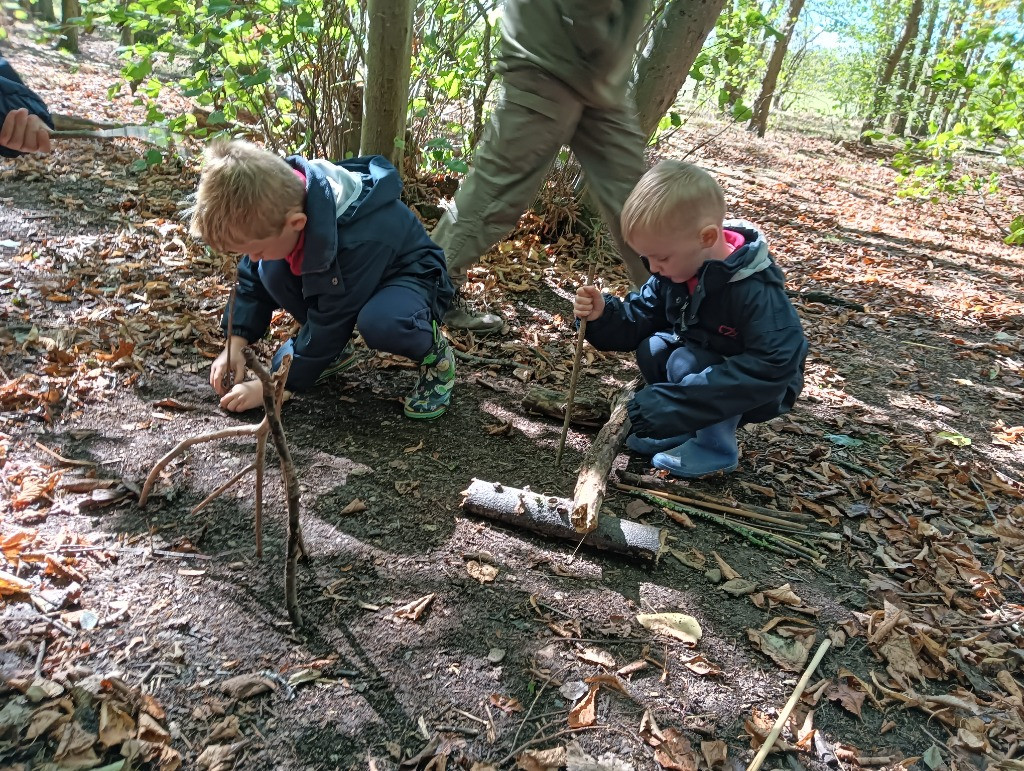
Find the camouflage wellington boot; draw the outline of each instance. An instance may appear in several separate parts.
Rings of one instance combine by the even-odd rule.
[[[356,352],[353,344],[350,340],[340,353],[316,379],[315,385],[321,385],[332,377],[341,373],[352,367],[356,361]]]
[[[404,412],[407,417],[414,419],[433,419],[441,416],[448,409],[455,377],[455,356],[450,346],[438,327],[437,323],[433,321],[433,345],[420,363],[418,380],[412,393],[404,401]]]

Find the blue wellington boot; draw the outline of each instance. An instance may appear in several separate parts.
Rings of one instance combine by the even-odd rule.
[[[625,443],[628,449],[641,456],[648,457],[674,448],[693,438],[694,433],[687,433],[682,435],[665,438],[641,437],[635,434],[630,434],[627,438]]]
[[[738,464],[738,448],[736,433],[740,416],[736,416],[697,431],[694,437],[673,449],[658,453],[652,458],[652,464],[657,468],[669,471],[673,475],[683,478],[694,479],[720,472],[725,473],[735,470]]]

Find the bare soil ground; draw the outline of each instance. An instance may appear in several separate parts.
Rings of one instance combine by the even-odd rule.
[[[454,405],[444,419],[424,425],[403,419],[399,402],[416,375],[405,363],[364,350],[355,371],[284,406],[284,422],[301,485],[302,526],[310,559],[299,568],[300,629],[291,626],[283,602],[285,503],[273,455],[267,469],[263,560],[254,558],[252,475],[194,514],[192,508],[254,460],[251,440],[199,444],[167,467],[147,508],[136,505],[140,484],[159,457],[184,438],[260,419],[220,412],[205,373],[220,344],[219,318],[229,287],[224,266],[188,238],[177,208],[196,182],[196,163],[171,161],[141,172],[130,167],[146,149],[126,141],[60,140],[53,155],[0,163],[0,465],[4,492],[0,506],[0,768],[87,768],[131,756],[136,768],[354,769],[361,768],[729,768],[746,766],[821,640],[833,641],[784,737],[791,752],[771,756],[766,767],[961,766],[1020,769],[1022,664],[1022,380],[1024,325],[1022,250],[1002,245],[998,229],[1023,202],[996,198],[932,204],[899,200],[883,151],[780,127],[762,141],[716,123],[693,121],[657,150],[708,166],[726,188],[730,214],[760,224],[796,293],[811,344],[805,392],[792,415],[741,430],[742,460],[737,473],[692,484],[694,492],[812,516],[819,562],[765,550],[706,520],[683,529],[655,507],[613,491],[605,511],[669,528],[672,550],[655,567],[466,517],[459,496],[473,477],[557,495],[571,495],[579,463],[596,430],[572,430],[561,469],[553,463],[561,422],[524,413],[520,400],[534,385],[565,390],[573,352],[569,297],[586,272],[588,254],[577,238],[546,230],[554,205],[495,250],[474,274],[475,285],[510,321],[505,335],[492,339],[453,338],[464,353]],[[105,97],[116,76],[111,44],[86,37],[79,60],[58,56],[18,29],[5,51],[57,112],[103,120],[141,120],[129,97]],[[630,357],[587,352],[580,385],[586,394],[610,396],[636,373]],[[688,613],[704,631],[696,646],[640,626],[637,614]],[[756,586],[737,596],[721,588],[730,569]],[[606,261],[601,278],[610,289],[625,287],[623,273]],[[643,460],[622,454],[617,469],[645,473]],[[410,202],[430,202],[430,185],[410,184]],[[431,598],[416,618],[395,611],[425,596]]]

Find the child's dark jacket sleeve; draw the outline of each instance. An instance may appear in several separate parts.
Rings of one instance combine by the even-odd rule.
[[[36,115],[41,119],[52,129],[54,124],[43,100],[33,91],[24,85],[20,77],[6,59],[0,56],[0,126],[6,118],[8,113],[16,109],[25,108],[31,113]],[[0,146],[0,156],[7,157],[15,157],[23,153]]]
[[[686,377],[679,383],[660,383],[648,386],[638,392],[627,408],[634,431],[641,436],[665,437],[683,431],[695,431],[737,415],[743,416],[741,422],[764,420],[789,410],[802,385],[802,369],[807,350],[807,343],[798,318],[781,285],[759,286],[759,282],[747,281],[739,285],[734,299],[738,334],[744,345],[742,353],[726,357],[722,362]]]
[[[265,288],[260,278],[258,262],[253,262],[247,255],[240,260],[237,268],[238,278],[232,322],[232,328],[228,330],[229,311],[226,310],[222,319],[222,328],[228,336],[235,335],[243,337],[250,343],[257,341],[264,335],[269,327],[273,312],[277,309],[278,305]]]
[[[665,303],[658,290],[657,279],[651,279],[641,287],[639,292],[628,295],[624,300],[608,294],[604,294],[605,308],[601,318],[588,322],[585,337],[596,349],[608,351],[635,351],[642,341],[656,332],[671,328],[665,310]]]

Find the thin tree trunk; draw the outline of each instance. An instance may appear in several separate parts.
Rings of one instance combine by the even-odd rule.
[[[931,0],[931,4],[925,34],[920,40],[920,44],[912,66],[909,70],[909,77],[901,83],[900,102],[895,112],[895,119],[893,125],[893,133],[899,136],[905,135],[909,118],[910,108],[917,96],[918,87],[926,60],[931,50],[932,40],[939,12],[939,0]]]
[[[958,88],[946,103],[940,123],[940,134],[949,130],[951,124],[955,124],[962,112],[966,107],[973,92],[973,87]],[[969,75],[978,62],[982,60],[986,45],[971,52],[965,64],[965,75]]]
[[[790,59],[790,66],[786,68],[786,74],[782,76],[782,81],[781,85],[777,87],[771,101],[773,110],[787,110],[792,103],[792,99],[789,105],[785,104],[783,98],[791,89],[794,80],[800,69],[809,50],[808,43],[805,42]]]
[[[903,32],[887,59],[881,76],[875,87],[872,103],[861,129],[861,135],[874,128],[875,122],[882,113],[887,100],[889,87],[898,64],[911,40],[916,37],[923,8],[923,0],[913,0]],[[861,141],[867,143],[863,135]]]
[[[369,19],[367,61],[367,83],[372,85],[364,91],[364,111],[360,142],[360,154],[380,154],[389,158],[397,167],[401,168],[408,107],[411,66],[411,37],[414,0],[367,0],[367,14]]]
[[[79,0],[62,0],[61,4],[62,8],[62,19],[61,34],[58,46],[76,55],[79,51],[79,28],[74,24],[69,23],[70,19],[76,18],[81,16],[81,9]]]
[[[940,92],[934,86],[929,85],[922,96],[914,120],[911,125],[911,135],[916,136],[923,135],[927,130]],[[965,19],[957,7],[951,7],[945,18],[935,50],[941,52],[947,49],[951,41],[958,38]],[[933,73],[938,56],[933,56],[929,69],[929,76]]]
[[[761,91],[754,105],[753,112],[748,129],[756,132],[758,137],[763,137],[765,132],[773,94],[774,95],[779,75],[786,52],[800,14],[805,4],[805,0],[790,0],[783,36],[782,40],[776,40],[762,85]]]
[[[653,133],[661,119],[671,107],[708,35],[713,29],[726,0],[670,0],[656,23],[650,45],[638,68],[638,84],[635,95],[641,129],[648,137]]]
[[[49,22],[56,22],[56,17],[54,9],[53,0],[38,0],[35,4],[35,11],[38,17],[43,20]]]

